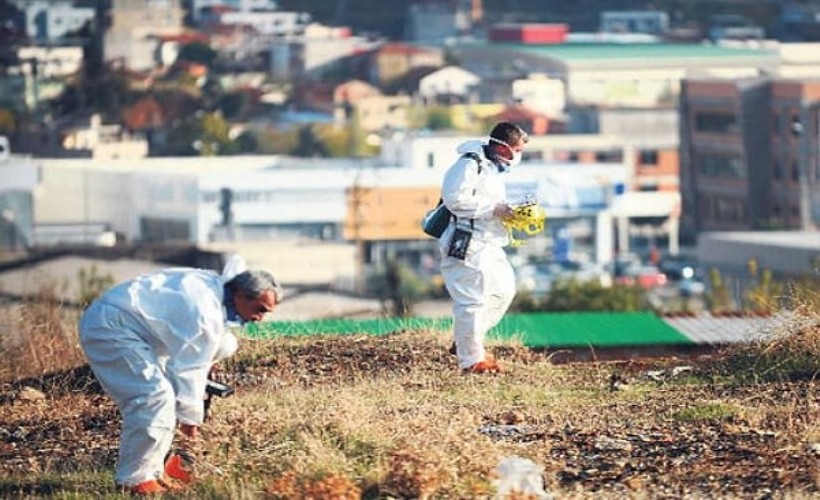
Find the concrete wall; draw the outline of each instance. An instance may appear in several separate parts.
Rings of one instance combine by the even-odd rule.
[[[820,232],[793,232],[779,231],[770,232],[701,233],[698,238],[696,253],[699,262],[705,267],[715,267],[731,272],[746,273],[746,263],[751,259],[756,259],[761,270],[768,269],[779,275],[816,275],[816,270],[820,264]]]

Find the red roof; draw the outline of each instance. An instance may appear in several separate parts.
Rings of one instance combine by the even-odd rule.
[[[411,45],[396,43],[387,43],[378,49],[378,52],[382,54],[388,54],[409,55],[430,53],[432,51]]]
[[[208,44],[210,40],[207,34],[196,32],[188,32],[184,33],[169,35],[159,35],[158,38],[164,42],[177,42],[181,44],[199,43]]]

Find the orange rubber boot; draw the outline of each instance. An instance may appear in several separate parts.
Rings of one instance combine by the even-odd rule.
[[[466,373],[471,374],[494,373],[499,373],[503,372],[503,369],[492,355],[487,354],[484,360],[474,364],[463,371]]]
[[[168,459],[165,463],[165,467],[164,470],[166,475],[185,484],[189,484],[194,480],[191,472],[185,461],[181,455],[174,453]]]
[[[124,486],[120,489],[124,492],[130,493],[134,495],[148,495],[161,494],[169,491],[168,489],[156,480],[148,480],[133,486]]]

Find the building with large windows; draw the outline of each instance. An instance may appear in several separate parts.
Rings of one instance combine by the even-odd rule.
[[[681,97],[681,189],[683,204],[683,228],[686,233],[723,230],[736,231],[760,229],[812,229],[820,224],[820,197],[818,149],[820,141],[818,135],[820,115],[820,80],[786,80],[761,77],[740,80],[692,79],[684,81]]]

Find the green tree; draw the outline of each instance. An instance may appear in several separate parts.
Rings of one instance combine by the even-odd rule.
[[[266,129],[253,132],[257,140],[257,145],[256,152],[260,154],[292,155],[298,144],[298,129],[292,129],[283,131],[275,129]]]
[[[329,150],[317,132],[317,126],[313,125],[306,125],[298,128],[297,136],[298,138],[297,145],[292,152],[293,155],[301,157],[326,157],[330,156]]]
[[[11,109],[0,108],[0,133],[7,134],[13,133],[17,127],[16,118],[14,113]]]
[[[211,67],[218,53],[208,45],[200,42],[192,42],[194,43],[185,44],[181,46],[177,59],[179,61],[186,61],[198,63]]]
[[[252,131],[246,130],[241,133],[236,139],[236,143],[239,153],[254,153],[258,152],[259,142],[256,134]]]
[[[136,93],[130,91],[127,79],[121,72],[114,70],[107,66],[102,66],[93,71],[85,65],[83,70],[75,82],[68,85],[58,97],[50,102],[50,107],[59,115],[66,115],[90,109],[101,115],[106,122],[119,120],[124,107],[131,103],[136,97]]]
[[[444,106],[436,106],[427,110],[427,121],[426,125],[429,130],[449,130],[453,128],[453,123],[449,108]]]
[[[211,113],[199,112],[171,130],[163,152],[166,155],[195,156],[199,155],[204,156],[229,155],[239,153],[239,148],[229,135],[229,125],[220,113]]]

